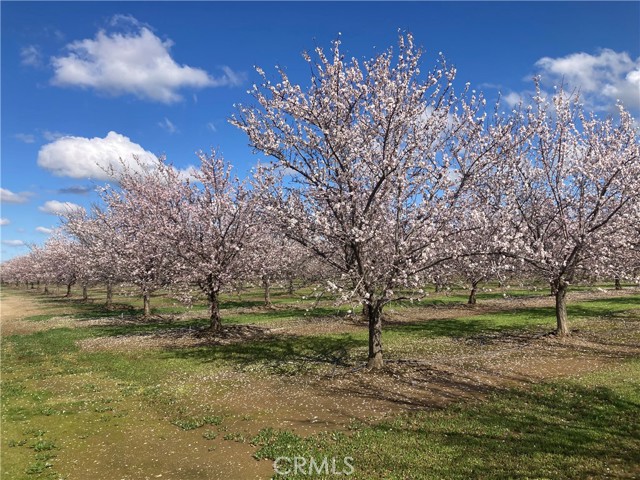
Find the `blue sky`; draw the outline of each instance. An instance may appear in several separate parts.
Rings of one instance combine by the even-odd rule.
[[[42,243],[59,221],[54,213],[69,202],[86,208],[97,199],[92,190],[105,181],[96,165],[136,151],[140,156],[165,154],[179,169],[197,164],[196,151],[215,148],[234,164],[239,175],[244,175],[259,158],[252,154],[244,134],[227,123],[236,103],[251,103],[247,90],[258,78],[252,66],[256,65],[273,75],[275,65],[283,65],[294,80],[306,84],[309,75],[300,52],[319,46],[326,47],[341,33],[342,48],[350,57],[367,58],[397,43],[398,31],[410,31],[425,50],[423,71],[431,68],[439,51],[457,67],[459,83],[469,82],[492,99],[501,91],[507,104],[530,94],[533,74],[540,74],[548,88],[561,79],[582,90],[584,103],[604,116],[620,98],[638,119],[640,101],[640,2],[299,2],[1,2],[2,17],[1,68],[1,152],[2,156],[1,255],[3,260],[28,252],[27,243]]]

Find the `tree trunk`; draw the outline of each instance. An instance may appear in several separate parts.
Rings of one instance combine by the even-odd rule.
[[[368,369],[381,369],[383,366],[383,359],[381,335],[382,331],[382,307],[375,303],[373,304],[366,304],[365,309],[369,326],[369,346]]]
[[[88,299],[88,290],[86,285],[83,285],[82,288],[82,297],[83,301],[87,301]]]
[[[439,293],[441,291],[442,287],[441,287],[440,283],[436,282],[435,285],[435,293]]]
[[[556,313],[557,325],[556,334],[559,336],[565,336],[569,334],[567,316],[566,301],[567,287],[566,283],[561,280],[555,283],[556,291],[555,297],[556,301]]]
[[[558,288],[556,282],[552,281],[549,282],[550,286],[550,296],[556,296],[558,291]]]
[[[473,282],[468,301],[469,306],[470,305],[474,305],[476,304],[476,300],[477,286],[479,282]]]
[[[105,307],[109,309],[112,307],[113,297],[113,287],[111,282],[107,283],[106,303]]]
[[[295,291],[294,287],[294,283],[293,279],[289,279],[288,282],[288,293],[289,295],[293,295]]]
[[[71,291],[72,284],[70,283],[68,284],[67,285],[67,289],[65,297],[69,298],[70,297],[72,296]]]
[[[144,312],[143,314],[145,318],[147,318],[151,316],[150,297],[149,293],[144,292],[143,297]]]
[[[46,283],[44,286],[44,294],[48,294],[50,293],[48,287],[48,286]]]
[[[615,290],[622,290],[622,287],[620,279],[617,275],[614,279],[615,285]]]
[[[272,305],[270,297],[270,282],[268,277],[265,275],[262,279],[264,291],[264,296],[265,306],[269,307],[272,306]]]
[[[218,292],[214,290],[208,293],[209,306],[210,318],[210,330],[215,333],[220,332],[222,328],[219,305]]]
[[[31,289],[35,289],[35,286],[33,282],[30,283]]]

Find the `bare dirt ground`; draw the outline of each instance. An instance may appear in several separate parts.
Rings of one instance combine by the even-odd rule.
[[[486,333],[461,337],[444,336],[428,340],[427,349],[390,359],[382,372],[371,373],[358,364],[328,364],[308,375],[281,376],[262,371],[217,370],[209,375],[187,375],[160,387],[178,390],[188,388],[195,397],[206,400],[215,409],[226,412],[228,429],[250,439],[260,428],[270,426],[308,434],[324,430],[344,429],[354,419],[367,423],[408,410],[438,408],[460,400],[481,398],[500,389],[554,378],[576,376],[605,368],[621,359],[640,356],[640,316],[632,312],[634,318],[598,318],[586,321],[585,328],[564,339],[541,332],[536,334]],[[175,433],[173,426],[153,427],[143,407],[130,408],[136,423],[124,423],[117,434],[129,442],[103,438],[101,443],[89,442],[83,447],[97,463],[84,465],[72,460],[75,448],[69,449],[66,462],[74,478],[116,478],[100,476],[105,462],[118,472],[114,454],[131,462],[140,473],[151,467],[147,461],[159,462],[158,475],[180,474],[182,478],[198,478],[202,473],[216,471],[221,475],[210,478],[267,478],[272,472],[269,463],[250,461],[251,448],[247,443],[225,441],[220,438],[208,443],[192,432]],[[240,342],[312,335],[361,332],[365,327],[359,318],[330,317],[322,319],[301,319],[283,323],[227,326],[221,337],[213,338],[196,329],[180,328],[149,334],[84,339],[79,345],[85,351],[130,351],[150,349],[170,350],[231,344]],[[53,310],[29,299],[28,295],[2,295],[2,335],[25,334],[49,328],[119,325],[140,321],[126,316],[86,320],[63,317],[73,312],[72,307]],[[388,324],[407,324],[483,315],[518,308],[550,307],[554,299],[547,297],[488,300],[477,306],[453,305],[388,311]],[[570,301],[622,296],[630,292],[573,292]],[[190,448],[189,458],[202,458],[202,465],[185,464],[178,474],[167,462],[171,459],[179,464]],[[173,453],[158,455],[170,435],[180,435],[179,447],[171,447]],[[24,320],[35,315],[53,314],[62,316],[43,322]],[[204,454],[194,457],[192,452],[201,449]],[[135,443],[133,450],[121,446]],[[119,453],[109,448],[125,449]]]
[[[10,296],[3,292],[0,296],[0,335],[5,336],[20,334],[27,334],[49,329],[74,326],[75,322],[73,319],[63,316],[73,314],[74,310],[71,304],[67,307],[60,307],[53,309],[51,307],[45,306],[35,301],[34,295],[29,292],[23,292],[17,293],[13,290]],[[53,318],[45,322],[37,322],[26,320],[27,318],[45,314],[48,315],[60,315],[60,318]]]

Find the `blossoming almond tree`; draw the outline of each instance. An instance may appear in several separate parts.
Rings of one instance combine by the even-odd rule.
[[[119,171],[111,170],[110,172],[116,183],[99,189],[103,207],[96,206],[92,209],[93,225],[99,228],[100,241],[97,245],[100,252],[101,247],[112,250],[104,258],[115,262],[114,269],[125,283],[134,284],[142,293],[144,317],[149,317],[151,313],[151,294],[161,288],[170,285],[174,274],[175,258],[165,233],[173,188],[165,183],[163,178],[152,163],[135,162],[131,168],[123,163],[122,167]]]
[[[200,153],[200,168],[193,171],[191,180],[180,179],[173,167],[162,164],[157,167],[170,184],[170,194],[174,195],[171,212],[167,220],[167,227],[163,233],[170,243],[175,254],[178,267],[176,280],[184,286],[196,283],[207,298],[209,305],[211,332],[218,332],[222,327],[220,315],[219,298],[221,290],[232,282],[249,278],[255,269],[254,261],[264,261],[251,254],[257,242],[257,236],[261,228],[254,197],[250,189],[231,172],[232,167],[213,151],[211,154]],[[191,291],[183,289],[183,296],[190,297]]]
[[[82,245],[86,253],[86,261],[95,281],[106,285],[106,308],[111,308],[113,299],[113,287],[122,281],[128,274],[121,269],[126,266],[126,261],[121,261],[121,254],[122,250],[119,245],[122,240],[115,232],[112,219],[108,217],[105,211],[94,205],[91,216],[84,210],[77,210],[69,213],[62,218],[64,230]]]
[[[566,299],[568,287],[588,268],[590,275],[614,277],[609,259],[632,248],[633,238],[627,234],[636,218],[640,200],[640,146],[637,129],[630,115],[621,106],[619,121],[586,115],[576,99],[560,89],[550,100],[544,98],[539,90],[526,120],[528,142],[504,157],[502,176],[497,177],[507,202],[500,208],[512,226],[508,250],[512,255],[525,261],[549,281],[555,289],[557,329],[559,336],[568,334]]]
[[[369,326],[369,368],[380,368],[383,364],[381,332],[383,307],[390,302],[407,296],[407,290],[420,288],[422,274],[436,264],[463,251],[464,244],[456,240],[458,234],[479,224],[481,213],[467,207],[471,197],[466,194],[484,169],[494,142],[490,135],[482,135],[486,118],[481,112],[484,102],[481,96],[470,95],[467,102],[460,102],[451,89],[456,70],[442,60],[435,70],[423,77],[419,67],[421,51],[415,47],[411,35],[400,38],[397,55],[389,50],[368,61],[345,60],[340,51],[340,41],[334,42],[330,57],[318,47],[315,60],[305,55],[312,72],[311,84],[307,89],[291,83],[285,71],[280,69],[278,83],[271,83],[259,68],[264,83],[253,88],[254,106],[241,106],[232,123],[246,132],[253,147],[275,159],[275,163],[259,172],[263,190],[268,191],[272,222],[336,271],[335,289],[346,297],[354,296],[362,302]]]

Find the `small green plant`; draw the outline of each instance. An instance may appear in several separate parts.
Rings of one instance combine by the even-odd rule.
[[[44,452],[42,452],[35,455],[36,460],[41,461],[45,461],[45,462],[51,459],[56,457],[56,455],[52,453]]]
[[[25,445],[27,442],[27,440],[25,439],[18,441],[12,439],[8,441],[8,446],[11,447],[17,447]]]
[[[245,436],[238,432],[234,432],[236,433],[229,433],[225,434],[223,438],[224,440],[233,441],[240,443],[244,443],[247,441],[246,440]]]
[[[214,415],[210,416],[207,416],[203,417],[204,424],[205,423],[211,425],[215,425],[217,426],[222,424],[223,418],[222,416]]]
[[[193,418],[191,419],[179,419],[172,422],[173,424],[177,426],[183,430],[191,430],[196,429],[201,427],[206,423],[201,419]]]
[[[97,385],[90,383],[86,383],[88,384],[83,385],[83,390],[85,390],[87,392],[96,392],[100,389],[99,388]]]
[[[42,473],[48,468],[52,467],[52,464],[48,462],[42,461],[37,461],[29,465],[25,472],[29,475],[37,475]]]
[[[292,452],[303,452],[305,447],[303,438],[289,431],[281,430],[277,430],[270,428],[264,428],[250,441],[252,445],[260,447],[253,456],[259,460],[267,458],[274,459],[280,456],[289,454]]]
[[[34,444],[32,448],[37,452],[47,451],[55,449],[56,447],[55,443],[51,441],[45,440],[39,440]]]
[[[209,431],[205,431],[202,436],[206,439],[209,440],[213,440],[217,438],[218,434],[219,433],[212,430],[207,430]]]

